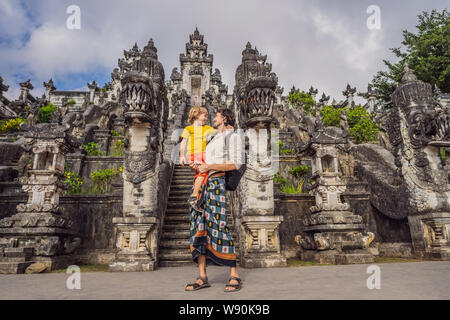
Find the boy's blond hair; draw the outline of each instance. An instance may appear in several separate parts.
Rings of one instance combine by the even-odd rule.
[[[207,114],[208,112],[206,108],[205,107],[195,106],[189,110],[188,117],[188,121],[191,125],[195,121],[200,114]]]

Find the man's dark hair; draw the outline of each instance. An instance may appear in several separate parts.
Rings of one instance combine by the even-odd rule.
[[[226,118],[225,125],[229,125],[234,127],[235,125],[235,115],[233,111],[232,110],[223,108],[224,109],[219,109],[218,111],[222,116]]]

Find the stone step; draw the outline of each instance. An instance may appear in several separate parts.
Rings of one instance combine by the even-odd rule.
[[[192,171],[189,167],[186,167],[182,168],[176,168],[173,173],[174,174],[180,174],[193,175],[195,174],[194,171]]]
[[[189,230],[185,231],[184,230],[182,231],[164,231],[163,230],[161,238],[163,242],[164,239],[189,239],[190,235],[190,231]]]
[[[161,250],[160,251],[159,256],[160,260],[165,261],[163,260],[178,261],[185,261],[190,260],[192,256],[188,248],[186,251],[178,252],[173,252],[163,249]]]
[[[160,248],[171,249],[184,249],[189,250],[189,240],[183,239],[173,239],[169,240],[166,240],[162,242],[161,241]]]
[[[190,192],[189,192],[185,194],[187,195],[181,195],[169,196],[168,201],[168,203],[175,202],[186,202],[187,204],[187,199],[189,198]]]
[[[194,177],[195,175],[195,173],[191,172],[175,172],[177,171],[174,172],[172,177],[175,178],[183,178]]]
[[[166,225],[166,223],[177,223],[188,222],[190,221],[188,212],[187,214],[168,214],[167,211],[164,220],[164,225]]]
[[[173,185],[181,185],[179,184],[184,185],[190,184],[192,185],[194,181],[193,177],[192,179],[189,178],[185,179],[181,179],[175,178],[177,179],[172,179],[171,183],[171,187]]]
[[[191,192],[191,188],[181,189],[183,188],[172,188],[172,186],[171,186],[169,194],[169,196],[174,195],[182,195],[189,194]],[[172,185],[175,186],[177,185]]]
[[[190,225],[189,221],[185,222],[178,222],[170,224],[165,223],[163,227],[163,232],[166,231],[180,230],[181,231],[190,230]]]
[[[178,184],[172,185],[170,186],[171,190],[172,193],[172,190],[190,190],[192,187],[193,186],[192,183],[190,184]]]
[[[32,264],[31,260],[26,262],[0,262],[0,274],[20,274],[24,273],[27,267],[31,264]]]
[[[167,209],[179,208],[183,208],[187,211],[189,210],[189,206],[187,202],[188,201],[181,201],[183,202],[177,201],[178,202],[173,201],[169,201],[167,205]]]
[[[23,256],[24,257],[9,257],[3,256],[5,257],[0,257],[0,262],[17,262],[15,263],[27,262],[27,257]]]
[[[189,214],[189,210],[188,210],[184,208],[168,208],[166,211],[166,215],[177,214],[184,214],[188,215]]]
[[[17,247],[19,248],[4,248],[3,252],[4,256],[9,257],[30,257],[33,253],[34,248],[21,247]]]
[[[181,261],[177,261],[165,260],[159,261],[159,267],[178,267],[190,265],[195,265],[191,258],[190,260]]]

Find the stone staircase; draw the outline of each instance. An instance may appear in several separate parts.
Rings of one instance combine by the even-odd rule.
[[[188,265],[193,264],[189,247],[190,228],[189,213],[189,208],[187,202],[193,184],[194,172],[187,166],[183,166],[175,165],[174,171],[171,183],[168,201],[160,243],[159,250],[159,267],[170,267]],[[231,215],[228,215],[228,224],[233,231],[232,238],[237,240],[234,230]],[[238,245],[235,249],[238,250]]]

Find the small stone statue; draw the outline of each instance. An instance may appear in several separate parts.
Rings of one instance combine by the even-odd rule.
[[[53,113],[51,116],[51,121],[49,122],[54,123],[61,124],[62,117],[61,112],[58,107]]]
[[[28,177],[28,170],[31,169],[32,159],[31,153],[24,151],[18,161],[17,166],[19,174],[19,178],[24,177]]]

